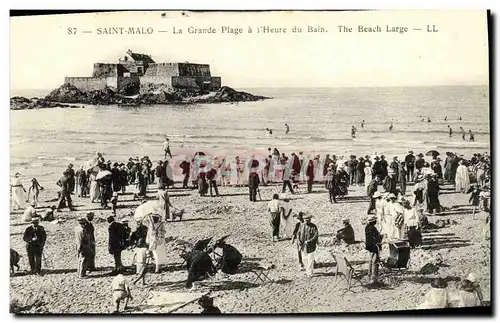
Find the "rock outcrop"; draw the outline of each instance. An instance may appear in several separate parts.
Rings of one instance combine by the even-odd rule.
[[[122,105],[175,104],[208,103],[235,102],[255,101],[269,99],[268,97],[253,95],[249,93],[237,91],[229,87],[225,86],[215,92],[196,92],[181,90],[174,90],[166,86],[160,85],[156,86],[152,85],[141,87],[140,93],[134,96],[126,96],[109,87],[100,90],[88,91],[82,91],[70,84],[65,84],[50,92],[44,99],[16,97],[11,98],[11,110],[57,107],[74,107],[63,103],[80,104],[105,105],[115,104]]]

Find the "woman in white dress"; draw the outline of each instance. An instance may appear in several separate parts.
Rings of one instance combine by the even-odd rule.
[[[91,173],[89,177],[90,185],[90,191],[89,196],[90,194],[91,203],[95,203],[99,199],[100,193],[100,189],[96,179],[96,175],[95,173]]]
[[[287,238],[292,238],[296,222],[292,215],[292,206],[289,199],[285,194],[281,194],[280,197],[281,203],[282,201],[281,206],[283,207],[283,211],[281,214],[280,225],[282,228],[282,232],[284,232],[284,236]]]
[[[12,199],[13,209],[15,210],[24,209],[25,207],[25,199],[24,194],[26,191],[22,184],[20,177],[22,175],[18,172],[17,172],[13,181],[13,184],[11,185],[12,195]]]
[[[147,222],[148,230],[146,238],[146,242],[148,245],[148,250],[152,252],[154,257],[155,265],[155,273],[158,273],[160,269],[160,265],[164,264],[166,260],[165,239],[165,235],[166,231],[165,227],[165,223],[160,216],[155,214],[156,215],[149,215],[147,218]]]
[[[364,174],[365,174],[364,180],[365,188],[365,193],[368,189],[368,187],[370,183],[372,180],[372,170],[369,162],[365,162]]]
[[[468,168],[464,165],[464,161],[460,159],[459,165],[456,171],[455,182],[455,188],[456,192],[461,192],[465,194],[465,192],[469,189],[470,183]]]

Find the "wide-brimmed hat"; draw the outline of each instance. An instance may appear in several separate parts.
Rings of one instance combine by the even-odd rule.
[[[40,221],[40,217],[36,216],[34,216],[33,218],[32,216],[31,223],[36,223],[34,222],[38,223]]]
[[[375,156],[374,158],[375,160],[379,160],[381,158],[379,156]]]
[[[343,221],[343,223],[349,223],[350,222],[349,219],[345,218],[341,221]]]
[[[471,273],[467,276],[467,280],[468,280],[473,283],[476,283],[477,281],[477,275],[475,273]]]
[[[446,281],[444,279],[440,278],[435,278],[431,283],[431,287],[435,288],[439,288],[442,289],[447,287],[448,285]]]
[[[407,153],[411,154],[415,153],[411,150]]]
[[[420,153],[416,156],[420,157],[424,157],[425,156],[421,153]]]
[[[17,177],[21,175],[21,173],[17,172],[16,172],[14,176]]]
[[[394,193],[390,193],[387,197],[388,199],[392,199],[392,198],[396,199],[396,195]]]
[[[86,213],[87,218],[89,216],[95,216],[94,212],[89,211],[89,212]]]
[[[71,162],[70,164],[69,162],[68,167],[73,167],[74,166]]]
[[[306,219],[312,219],[312,215],[310,214],[308,214],[304,213],[303,216],[304,221]]]
[[[113,162],[113,167],[115,167],[119,166],[119,165],[116,161],[114,164]]]
[[[376,191],[373,195],[372,197],[374,198],[378,198],[382,196],[382,194],[378,191]]]

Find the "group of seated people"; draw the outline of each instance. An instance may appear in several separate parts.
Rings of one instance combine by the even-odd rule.
[[[186,262],[187,266],[188,276],[186,284],[186,288],[193,288],[193,281],[199,281],[214,276],[217,272],[219,270],[226,274],[236,274],[243,257],[239,251],[233,246],[225,242],[224,239],[220,239],[212,246],[196,246],[189,252],[185,250],[181,250],[180,255]],[[214,253],[217,248],[222,249],[222,254],[218,259],[216,264],[214,265],[212,258],[210,257],[210,253]]]

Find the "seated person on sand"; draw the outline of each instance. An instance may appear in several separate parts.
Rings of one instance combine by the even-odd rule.
[[[343,221],[344,227],[341,229],[337,231],[336,236],[337,242],[343,241],[348,244],[353,244],[355,241],[355,236],[354,231],[352,227],[349,222],[349,219],[343,219]]]
[[[445,280],[440,278],[435,278],[431,283],[431,288],[426,294],[424,298],[424,302],[418,305],[416,309],[425,309],[444,308],[448,307],[449,300],[449,296],[447,290],[446,291],[447,284]]]
[[[182,252],[180,256],[186,260],[187,266],[188,276],[186,284],[186,288],[190,288],[193,287],[193,282],[202,280],[211,276],[215,275],[216,270],[209,255],[204,251],[198,250],[194,250],[191,252]]]
[[[56,207],[57,206],[53,205],[51,207],[47,209],[45,213],[41,215],[41,220],[44,221],[52,221],[55,219],[54,214],[55,209],[56,211]]]
[[[36,203],[37,202],[32,201],[30,204],[25,210],[23,214],[22,219],[25,222],[29,222],[33,219],[31,218],[37,217],[37,213],[35,209]]]
[[[222,255],[217,270],[220,266],[220,268],[223,273],[230,274],[235,274],[237,271],[240,264],[242,260],[242,254],[233,246],[228,244],[223,240],[219,240],[215,246],[215,248],[222,248]]]

